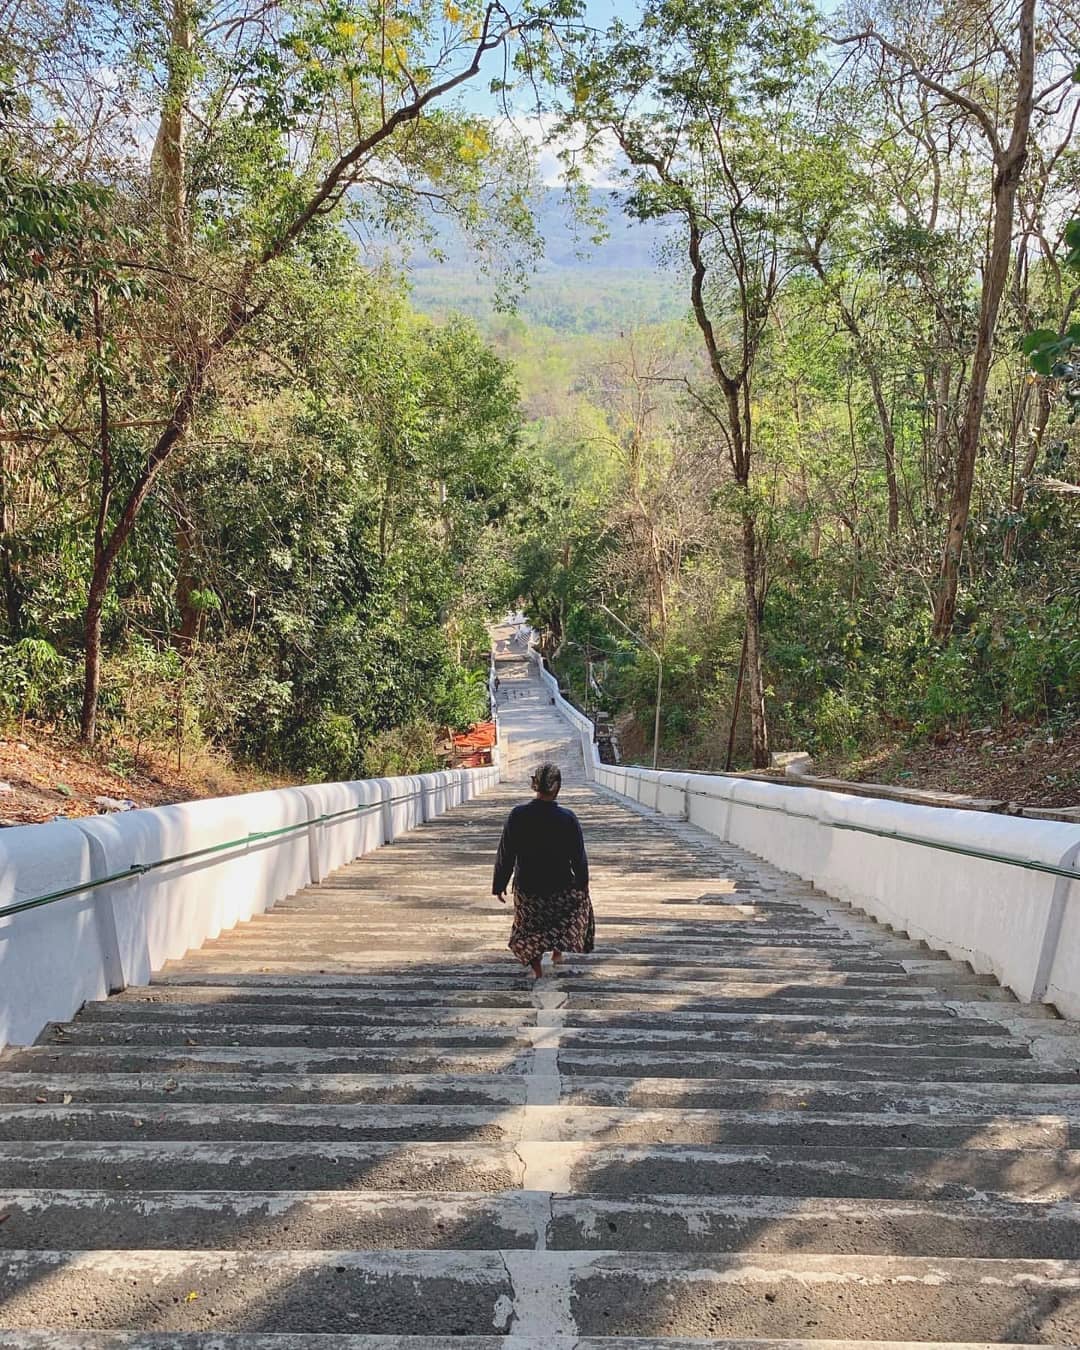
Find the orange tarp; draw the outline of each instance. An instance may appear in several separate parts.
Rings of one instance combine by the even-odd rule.
[[[483,722],[474,725],[469,731],[453,735],[453,743],[456,750],[476,750],[493,748],[496,742],[496,728],[493,722]]]
[[[494,722],[483,722],[474,725],[468,732],[453,734],[453,762],[458,767],[481,767],[491,763],[490,752],[496,744],[496,728]]]

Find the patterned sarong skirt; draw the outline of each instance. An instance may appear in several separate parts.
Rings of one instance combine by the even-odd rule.
[[[540,896],[529,895],[514,886],[514,920],[508,945],[520,962],[527,966],[548,951],[587,953],[594,951],[595,917],[588,891],[570,889],[554,895]]]

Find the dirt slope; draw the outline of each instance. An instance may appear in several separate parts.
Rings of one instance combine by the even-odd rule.
[[[188,753],[178,769],[174,752],[152,752],[141,756],[137,765],[129,768],[130,755],[116,747],[92,755],[71,741],[28,729],[0,739],[0,825],[35,823],[62,817],[79,817],[113,809],[95,798],[108,798],[117,803],[129,801],[140,807],[255,790],[281,784],[285,781],[238,768],[221,756],[204,750]]]

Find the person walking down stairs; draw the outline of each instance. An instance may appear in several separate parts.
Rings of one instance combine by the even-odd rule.
[[[533,772],[531,783],[535,798],[512,809],[503,830],[494,868],[493,893],[505,904],[507,888],[513,878],[514,920],[508,946],[521,963],[530,967],[537,980],[543,976],[543,953],[551,951],[553,964],[560,964],[564,952],[589,953],[594,948],[595,920],[589,893],[588,862],[581,827],[575,813],[556,804],[563,780],[559,766],[546,761]]]

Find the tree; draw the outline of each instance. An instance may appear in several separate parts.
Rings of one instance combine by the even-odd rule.
[[[886,343],[897,344],[897,325],[883,320],[874,298],[883,298],[854,260],[871,246],[882,223],[871,184],[872,168],[866,164],[845,110],[819,99],[818,118],[826,124],[803,158],[789,206],[799,254],[819,281],[826,300],[846,331],[870,391],[879,430],[887,496],[887,531],[894,540],[899,531],[901,496],[897,442],[893,411],[887,390]]]
[[[375,222],[408,230],[417,224],[421,201],[460,217],[477,233],[528,236],[530,217],[511,158],[495,140],[483,120],[446,106],[453,92],[475,78],[492,56],[542,63],[545,34],[574,15],[573,0],[509,10],[494,2],[479,10],[449,6],[441,17],[425,4],[392,8],[382,3],[290,6],[287,24],[272,4],[197,13],[183,0],[143,10],[131,27],[127,56],[112,52],[124,100],[158,119],[159,133],[150,168],[146,247],[113,260],[117,270],[145,278],[148,299],[136,316],[120,307],[99,306],[88,358],[103,372],[94,389],[99,520],[85,613],[84,740],[94,741],[100,685],[102,618],[114,571],[146,503],[221,377],[224,357],[257,332],[256,319],[274,306],[278,272],[287,258],[300,257],[317,272],[336,221],[351,215],[360,229]],[[130,402],[154,433],[118,460],[111,427],[129,418]],[[143,348],[132,379],[134,347]],[[147,175],[135,154],[133,171]]]
[[[713,389],[700,397],[716,428],[733,477],[740,516],[748,681],[754,765],[768,765],[769,745],[761,622],[763,599],[761,550],[752,477],[755,451],[753,393],[756,365],[789,270],[784,204],[790,164],[801,152],[800,87],[809,73],[818,40],[813,12],[798,0],[754,0],[749,4],[648,0],[637,31],[619,22],[571,63],[565,77],[569,95],[559,131],[583,130],[585,156],[613,139],[628,166],[627,210],[641,220],[670,219],[679,226],[693,314],[703,341]]]
[[[36,513],[39,527],[47,515],[40,500],[34,501],[34,480],[49,477],[50,425],[56,421],[58,397],[67,415],[62,375],[66,354],[107,298],[130,298],[133,286],[109,267],[109,254],[130,239],[109,221],[113,194],[93,184],[60,182],[39,173],[25,158],[18,136],[11,133],[10,122],[20,102],[7,80],[11,72],[0,72],[0,571],[9,637],[22,637],[23,590],[18,571],[22,532]]]
[[[970,371],[958,432],[952,489],[934,609],[934,635],[941,641],[951,636],[956,617],[961,562],[969,521],[976,466],[1000,308],[1012,265],[1017,196],[1028,155],[1033,115],[1052,118],[1073,72],[1046,69],[1046,83],[1038,88],[1037,0],[993,5],[972,25],[940,23],[936,11],[903,12],[904,40],[881,33],[871,21],[860,31],[839,37],[838,42],[871,52],[881,62],[882,80],[909,83],[948,106],[981,143],[989,177],[988,226]]]
[[[613,341],[608,355],[585,369],[579,383],[603,416],[578,451],[578,457],[602,464],[606,518],[614,540],[605,575],[615,594],[630,605],[633,622],[650,630],[657,645],[663,648],[679,601],[682,576],[687,561],[701,556],[715,534],[713,500],[721,479],[710,436],[704,437],[688,390],[700,364],[684,354],[685,326],[665,328],[633,330]]]

